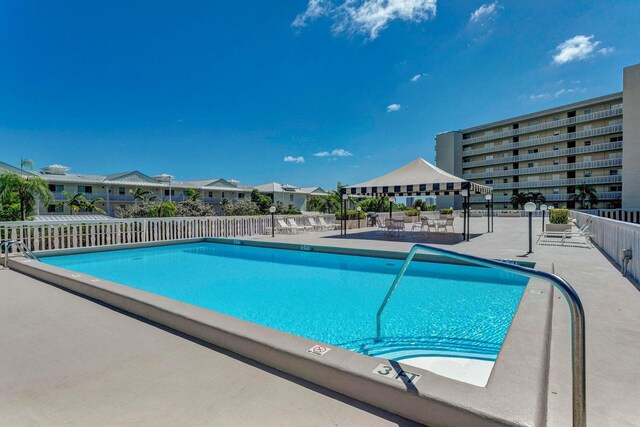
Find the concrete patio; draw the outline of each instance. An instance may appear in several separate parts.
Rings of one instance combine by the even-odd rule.
[[[217,348],[212,347],[12,271],[0,271],[0,337],[4,345],[0,348],[0,423],[13,425],[52,424],[99,424],[282,425],[411,425],[408,421],[288,376]],[[339,231],[277,236],[273,240],[303,244],[406,251],[418,240],[459,252],[494,258],[510,258],[536,262],[536,269],[556,272],[572,284],[584,302],[587,324],[587,416],[589,426],[633,426],[640,417],[637,401],[640,397],[640,369],[636,361],[640,348],[640,294],[631,282],[623,277],[599,250],[551,246],[534,246],[534,253],[527,256],[527,220],[522,218],[495,218],[495,233],[486,234],[486,218],[471,218],[471,241],[461,242],[462,221],[456,219],[456,234],[421,234],[408,232],[392,240],[372,229],[349,230],[347,236],[341,238]],[[571,426],[570,338],[568,309],[562,297],[555,295],[548,402],[548,426]],[[534,218],[534,235],[540,232],[540,218]],[[269,235],[258,239],[272,240]]]

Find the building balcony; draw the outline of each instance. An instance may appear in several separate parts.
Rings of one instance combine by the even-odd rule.
[[[543,193],[545,199],[545,203],[554,202],[560,202],[567,201],[573,195],[569,194],[547,194]],[[596,193],[599,201],[610,200],[617,200],[622,198],[622,192],[604,192],[600,193]],[[494,203],[510,203],[512,195],[507,196],[494,195]],[[471,203],[486,203],[484,196],[474,196],[469,198]]]
[[[551,129],[560,127],[564,127],[580,123],[623,115],[623,107],[613,109],[605,110],[578,116],[539,124],[516,129],[510,129],[505,131],[469,138],[462,141],[463,146],[466,146],[477,143],[491,140],[516,136],[528,133]]]
[[[516,142],[502,144],[476,149],[471,149],[463,150],[462,155],[465,157],[487,153],[517,149],[534,146],[577,139],[586,138],[622,132],[622,124],[617,124],[598,128],[556,135]]]
[[[499,157],[492,159],[467,162],[463,162],[463,168],[468,169],[468,168],[492,165],[518,162],[539,159],[559,157],[564,157],[578,154],[608,151],[622,149],[622,141],[618,141],[616,142],[602,143],[579,147],[547,151],[529,154],[525,154],[516,156]]]
[[[573,178],[554,180],[528,181],[524,182],[514,182],[489,185],[495,190],[530,188],[551,187],[561,187],[588,184],[590,185],[618,183],[622,182],[622,175],[616,175],[612,176],[585,177],[581,178]]]
[[[602,168],[617,167],[622,167],[622,158],[617,158],[611,159],[593,161],[576,163],[569,163],[528,168],[503,170],[490,172],[474,173],[467,173],[462,175],[464,179],[472,180],[486,178],[491,178],[509,176],[515,176],[528,175],[542,173],[549,173],[572,170]]]

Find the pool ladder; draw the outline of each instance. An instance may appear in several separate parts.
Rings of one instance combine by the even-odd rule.
[[[34,260],[39,261],[39,259],[22,241],[16,240],[4,240],[0,242],[0,254],[4,248],[5,254],[4,263],[4,267],[8,269],[8,262],[9,254],[11,251],[11,247],[14,246],[26,257]]]
[[[376,317],[376,341],[381,342],[381,316],[393,293],[414,257],[417,251],[422,250],[465,262],[499,270],[513,273],[531,278],[537,278],[547,281],[562,293],[569,306],[571,318],[572,378],[573,388],[573,427],[586,427],[586,382],[585,375],[586,371],[585,348],[585,319],[582,304],[577,294],[570,284],[560,277],[554,274],[535,270],[517,265],[459,253],[423,244],[415,244],[409,252],[402,266],[378,310]]]

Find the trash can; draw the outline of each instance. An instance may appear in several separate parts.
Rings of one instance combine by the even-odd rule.
[[[367,221],[369,226],[373,226],[372,227],[377,225],[377,221],[378,215],[376,212],[367,212]]]

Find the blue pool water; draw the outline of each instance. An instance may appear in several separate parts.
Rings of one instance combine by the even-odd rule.
[[[376,330],[375,315],[402,263],[398,260],[209,243],[179,245],[41,258],[45,263],[84,273],[154,293],[294,334],[366,354],[398,360],[409,357],[433,355],[466,357],[495,360],[523,293],[527,278],[485,268],[415,261],[410,266],[387,306],[382,318],[382,342],[374,343]]]

